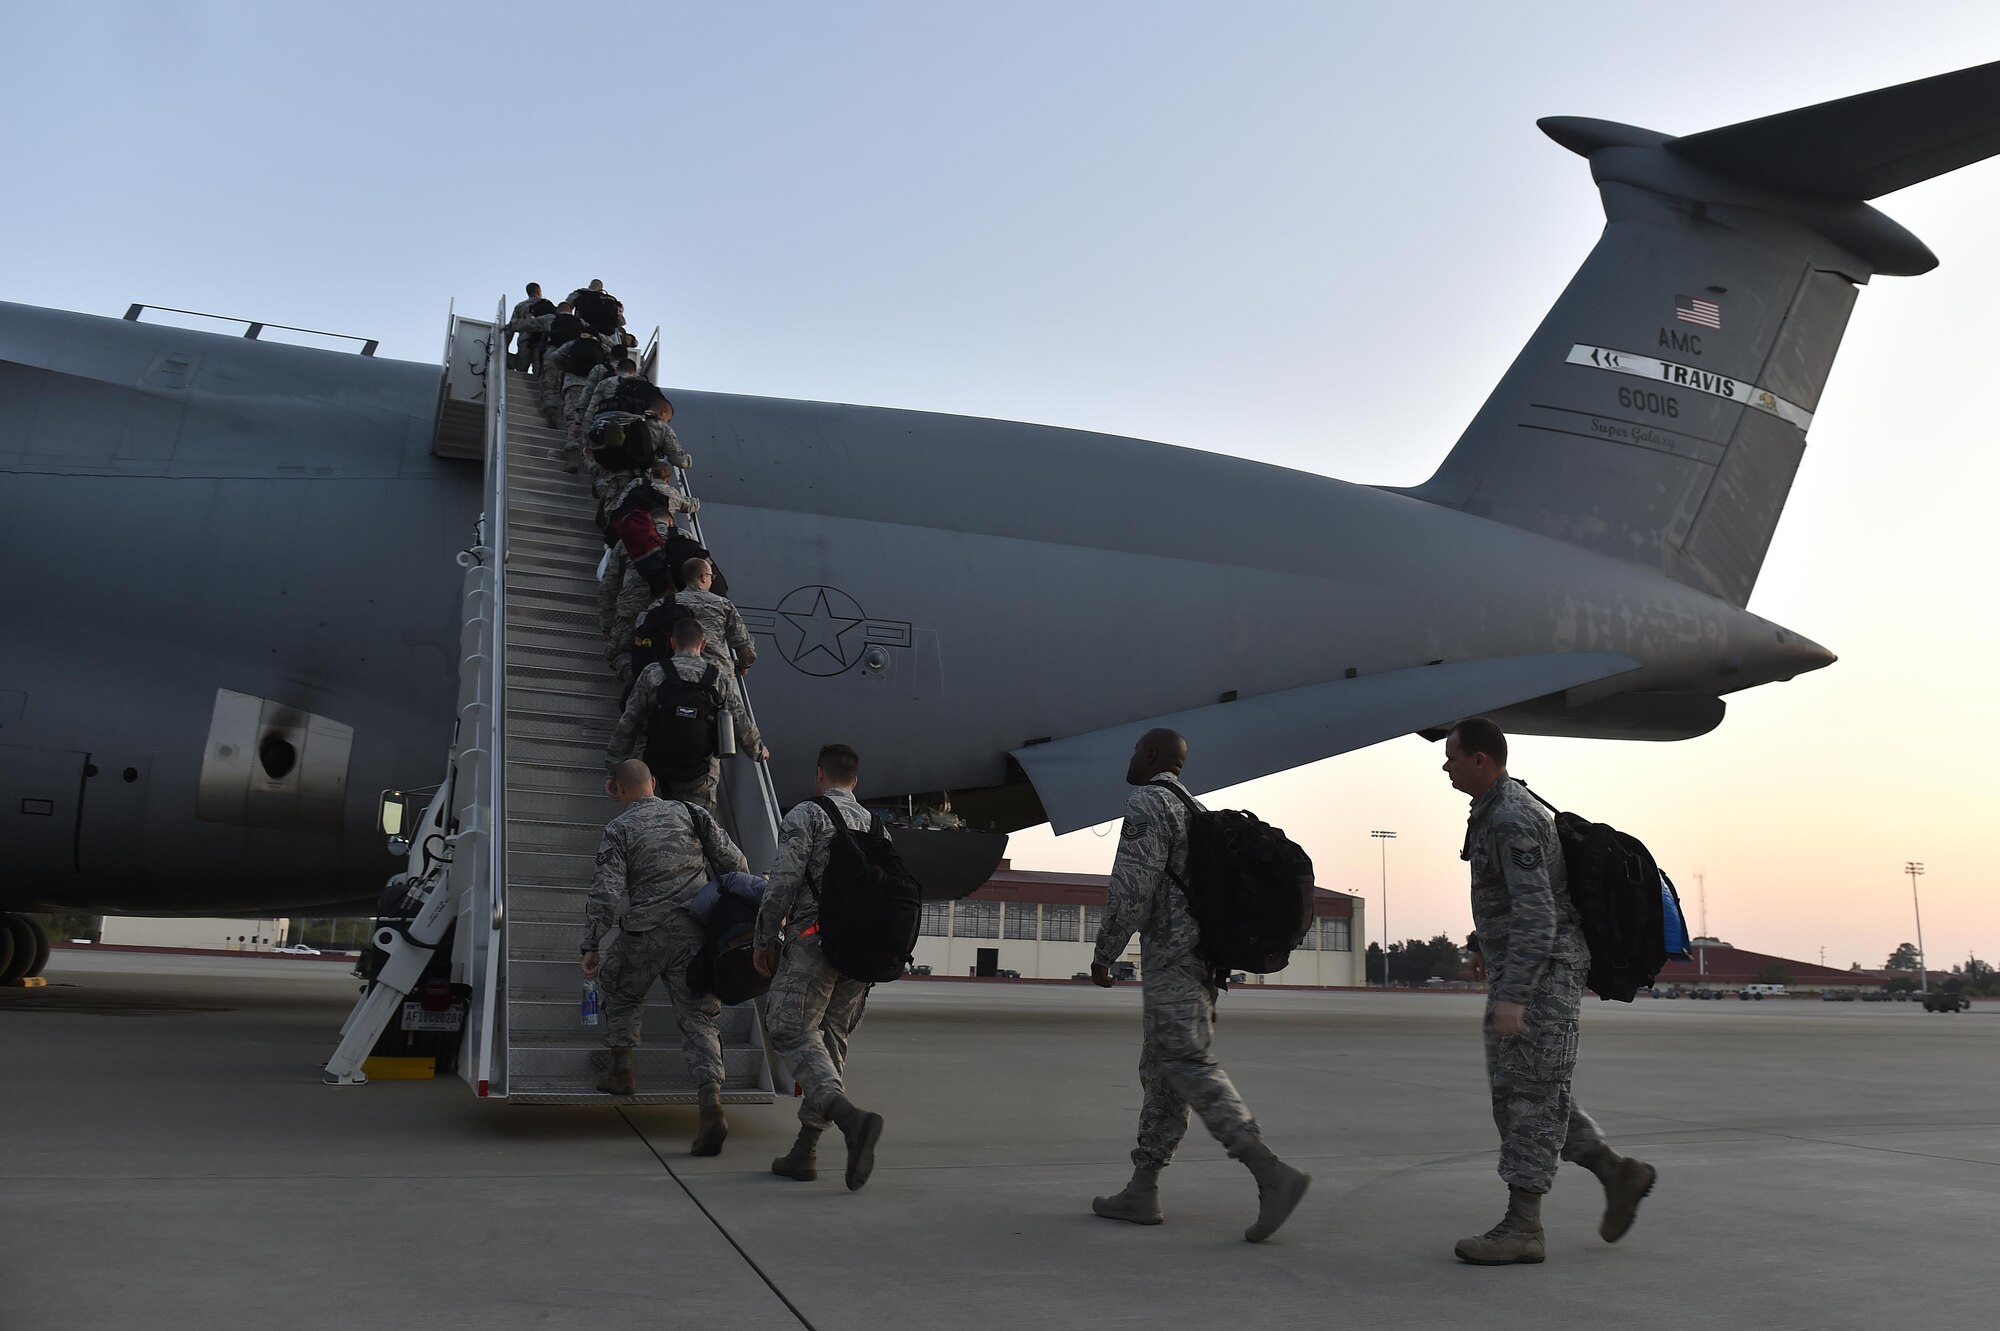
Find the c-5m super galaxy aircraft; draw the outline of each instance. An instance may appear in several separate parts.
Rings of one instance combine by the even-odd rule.
[[[1726,695],[1830,664],[1828,650],[1746,610],[1859,287],[1876,275],[1919,275],[1937,262],[1919,239],[1864,202],[2000,152],[2000,63],[1684,137],[1590,119],[1548,118],[1543,131],[1589,161],[1609,220],[1599,242],[1432,479],[1415,489],[1374,488],[1189,449],[1012,422],[670,389],[712,547],[764,651],[751,683],[783,801],[805,794],[817,746],[840,739],[863,749],[869,798],[951,803],[974,827],[1073,829],[1117,816],[1123,756],[1138,729],[1171,724],[1196,745],[1198,784],[1213,789],[1484,712],[1526,733],[1663,740],[1701,735],[1723,720]],[[453,728],[460,662],[459,563],[486,493],[479,463],[437,456],[441,368],[12,305],[0,307],[0,617],[0,905],[149,913],[323,910],[372,900],[395,865],[376,828],[377,792],[434,785]],[[1224,551],[1158,521],[1193,504],[1236,535]],[[589,618],[588,559],[574,569],[575,621]]]

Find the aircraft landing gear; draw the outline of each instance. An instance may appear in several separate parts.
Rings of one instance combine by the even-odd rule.
[[[40,923],[24,915],[8,913],[0,917],[0,935],[4,935],[4,941],[0,941],[0,984],[12,985],[23,979],[40,976],[46,965],[50,951],[50,939]]]

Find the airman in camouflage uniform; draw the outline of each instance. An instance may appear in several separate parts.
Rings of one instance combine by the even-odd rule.
[[[627,807],[605,828],[586,905],[582,945],[584,974],[599,976],[604,999],[610,1068],[598,1088],[617,1097],[637,1094],[634,1061],[645,997],[657,979],[664,984],[680,1025],[683,1055],[698,1090],[701,1118],[692,1154],[717,1155],[728,1130],[719,1099],[724,1072],[718,1024],[720,1003],[712,994],[694,995],[687,986],[687,969],[704,937],[686,907],[715,875],[749,868],[741,852],[709,815],[685,803],[656,799],[653,781],[643,764],[626,763],[614,770],[606,789]],[[618,935],[599,961],[601,940],[615,928]]]
[[[816,1178],[816,1142],[830,1122],[840,1128],[847,1146],[846,1185],[851,1191],[866,1184],[884,1123],[880,1115],[860,1110],[844,1096],[844,1066],[849,1042],[861,1019],[871,985],[842,975],[826,961],[817,937],[819,887],[827,867],[836,830],[825,811],[812,800],[795,805],[781,823],[779,853],[756,924],[757,968],[774,978],[766,1001],[767,1030],[774,1048],[786,1059],[803,1093],[799,1136],[788,1154],[773,1161],[772,1173],[802,1181]],[[821,751],[816,772],[816,791],[832,801],[848,831],[866,835],[873,818],[854,797],[859,759],[847,746],[830,745]]]
[[[1175,732],[1157,729],[1139,739],[1126,778],[1136,788],[1128,800],[1102,922],[1096,939],[1092,975],[1100,986],[1111,987],[1110,971],[1137,930],[1141,940],[1142,990],[1142,1047],[1139,1067],[1143,1098],[1132,1180],[1121,1193],[1093,1201],[1095,1214],[1145,1225],[1162,1222],[1158,1180],[1185,1135],[1191,1108],[1232,1157],[1244,1162],[1259,1183],[1259,1219],[1246,1230],[1245,1239],[1258,1242],[1275,1232],[1303,1196],[1310,1177],[1280,1162],[1263,1142],[1257,1124],[1211,1051],[1217,993],[1215,967],[1200,953],[1200,934],[1179,884],[1186,879],[1191,798],[1177,776],[1186,759],[1186,741]]]
[[[1474,797],[1462,857],[1471,865],[1471,905],[1489,990],[1484,1027],[1485,1054],[1495,1122],[1502,1138],[1498,1171],[1511,1192],[1508,1215],[1488,1234],[1460,1241],[1455,1252],[1464,1261],[1488,1265],[1545,1260],[1539,1200],[1552,1186],[1559,1159],[1582,1163],[1604,1182],[1608,1206],[1599,1232],[1609,1242],[1624,1235],[1655,1178],[1652,1166],[1618,1155],[1572,1095],[1571,1084],[1578,1048],[1579,1012],[1590,956],[1568,888],[1562,847],[1549,811],[1505,770],[1506,744],[1496,725],[1483,719],[1462,723],[1447,739],[1446,766],[1455,787]]]
[[[676,635],[675,652],[664,665],[655,661],[640,673],[612,734],[607,750],[608,761],[614,765],[626,759],[647,759],[647,732],[658,696],[666,682],[665,671],[670,667],[680,679],[698,683],[713,664],[703,655],[699,638],[691,634]],[[769,756],[733,678],[717,670],[715,688],[734,725],[738,750],[760,761]],[[705,774],[690,781],[676,781],[663,772],[654,772],[665,786],[666,798],[696,801],[715,813],[720,772],[720,759],[711,755]]]
[[[645,573],[629,558],[621,543],[612,547],[599,580],[598,599],[599,623],[606,637],[606,661],[623,685],[629,686],[637,674],[633,659],[633,631],[638,617],[662,596]],[[674,529],[672,513],[699,511],[699,502],[685,498],[662,482],[655,487],[663,492],[667,502],[654,518],[655,529],[664,544]],[[663,590],[671,595],[673,585],[669,581]]]
[[[705,630],[708,656],[731,679],[747,671],[756,659],[756,649],[740,613],[730,600],[712,591],[713,571],[707,559],[696,558],[686,561],[682,570],[683,589],[675,597],[676,603],[702,624]]]

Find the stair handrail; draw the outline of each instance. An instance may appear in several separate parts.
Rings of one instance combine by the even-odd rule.
[[[487,386],[485,422],[486,448],[482,523],[483,553],[488,575],[486,605],[487,627],[480,693],[484,694],[481,718],[483,732],[471,741],[486,780],[482,783],[476,773],[471,787],[478,793],[483,783],[486,808],[478,832],[485,844],[477,858],[486,872],[473,888],[485,892],[490,934],[482,986],[483,1014],[477,1082],[480,1095],[488,1093],[498,1028],[504,1017],[500,1001],[499,975],[506,963],[505,924],[506,851],[505,642],[504,619],[507,553],[507,381],[504,331],[509,303],[501,295],[484,372]]]

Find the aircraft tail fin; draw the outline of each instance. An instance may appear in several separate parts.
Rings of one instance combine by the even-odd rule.
[[[2000,62],[1681,138],[1597,120],[1563,117],[1540,122],[1549,136],[1589,159],[1608,218],[1598,243],[1435,475],[1410,494],[1644,566],[1743,606],[1750,596],[1805,447],[1805,440],[1859,288],[1875,275],[1927,272],[1937,261],[1916,237],[1863,200],[2000,152]]]

